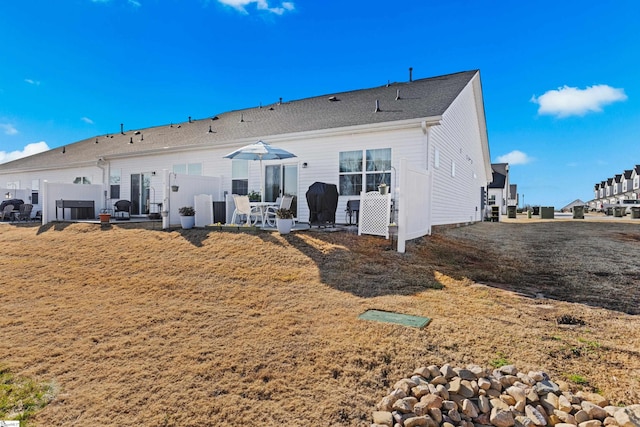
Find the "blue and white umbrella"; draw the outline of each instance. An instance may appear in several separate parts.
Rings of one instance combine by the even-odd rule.
[[[261,195],[261,201],[264,202],[263,181],[263,177],[262,160],[274,160],[292,158],[297,156],[283,149],[270,145],[270,144],[260,140],[255,143],[240,148],[224,156],[224,158],[244,160],[256,160],[260,161],[260,170],[261,178],[260,183],[261,187],[260,191]]]

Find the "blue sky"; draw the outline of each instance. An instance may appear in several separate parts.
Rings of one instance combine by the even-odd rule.
[[[134,129],[214,115],[226,111],[284,100],[302,98],[408,80],[408,68],[412,66],[414,79],[480,68],[481,72],[492,162],[509,161],[512,179],[527,204],[562,206],[578,198],[589,201],[595,183],[640,164],[640,34],[637,30],[640,8],[638,0],[597,1],[524,1],[339,0],[23,0],[0,2],[0,162],[120,129]]]

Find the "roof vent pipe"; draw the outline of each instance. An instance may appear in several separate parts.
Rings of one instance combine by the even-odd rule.
[[[192,123],[191,116],[188,117],[188,122],[191,123]]]
[[[133,141],[131,136],[130,139],[129,144],[133,144]]]
[[[376,100],[375,103],[375,112],[379,112],[381,111],[380,109],[379,100]]]
[[[141,132],[141,137],[140,141],[143,141],[144,139],[143,135]]]
[[[213,133],[211,125],[209,127],[208,133]]]
[[[125,126],[121,123],[120,125],[121,129],[121,134],[124,134],[123,126]]]
[[[283,104],[282,103],[282,99],[284,98],[280,97],[279,100],[278,106],[279,105]]]
[[[413,81],[412,77],[412,73],[413,69],[412,67],[409,67],[409,82],[412,82]]]
[[[244,118],[243,113],[241,113],[241,117],[240,122],[244,122]]]
[[[395,100],[399,100],[400,98],[400,91],[398,88],[396,92],[396,96]]]

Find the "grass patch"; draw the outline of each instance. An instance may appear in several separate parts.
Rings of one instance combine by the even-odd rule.
[[[584,385],[588,384],[588,380],[583,376],[578,374],[571,374],[566,378],[572,382],[579,385]]]
[[[17,420],[21,421],[21,425],[26,426],[26,421],[39,410],[43,408],[53,397],[53,388],[51,384],[45,383],[39,383],[29,378],[16,376],[6,368],[0,366],[0,419],[7,420]]]
[[[490,361],[490,365],[495,368],[499,368],[503,366],[509,365],[511,364],[506,358],[504,354],[505,353],[500,352],[496,355],[499,357]]]
[[[599,349],[601,346],[601,344],[596,341],[589,340],[582,338],[578,338],[578,341],[581,343],[585,344],[591,349]]]

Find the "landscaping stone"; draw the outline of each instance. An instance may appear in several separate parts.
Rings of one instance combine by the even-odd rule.
[[[373,416],[371,427],[509,427],[592,427],[612,426],[625,427],[640,427],[640,404],[624,407],[611,406],[606,398],[598,394],[583,391],[571,392],[567,383],[562,381],[552,381],[548,375],[542,371],[518,372],[514,365],[509,365],[493,370],[483,369],[475,364],[461,368],[446,364],[440,367],[433,365],[417,368],[410,377],[397,381],[392,391],[379,402]]]

